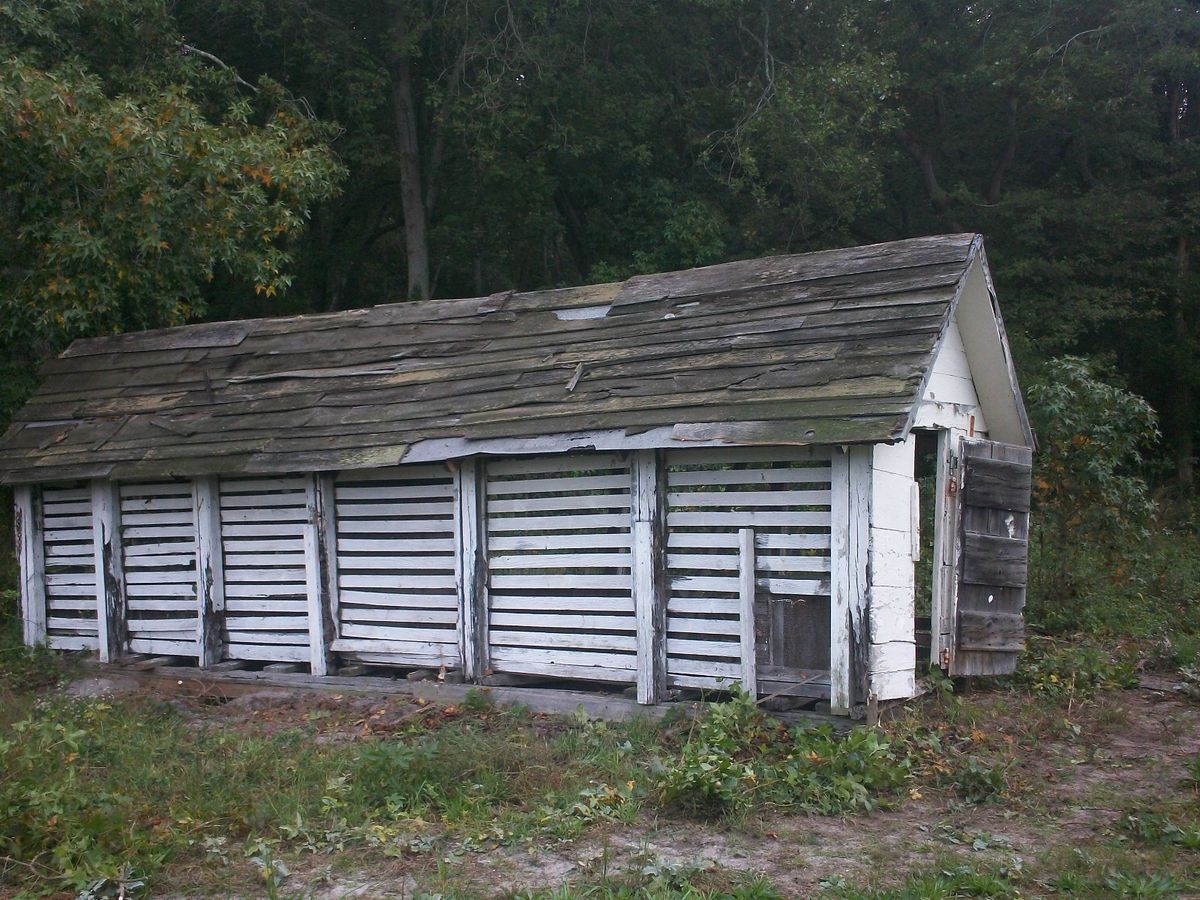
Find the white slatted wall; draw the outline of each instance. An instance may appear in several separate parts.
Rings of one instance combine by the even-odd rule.
[[[43,487],[42,492],[42,524],[45,561],[45,585],[48,645],[54,648],[68,650],[92,650],[98,648],[97,602],[90,489],[86,486]]]
[[[613,454],[575,454],[562,456],[490,461],[487,465],[487,544],[489,568],[489,664],[494,671],[615,682],[633,682],[636,678],[636,622],[632,596],[631,557],[630,464]]]
[[[668,453],[668,566],[669,582],[667,660],[668,682],[681,687],[729,687],[741,678],[738,549],[740,528],[754,528],[757,596],[799,602],[819,601],[828,611],[830,558],[830,458],[828,450],[750,448],[743,450],[685,450]]]
[[[461,667],[455,565],[455,499],[453,478],[443,465],[400,467],[375,473],[345,473],[335,482],[337,545],[339,638],[333,648],[363,661],[453,667]]]
[[[302,478],[225,479],[220,482],[220,511],[224,566],[228,657],[232,659],[308,662],[310,658],[304,538],[307,515],[306,479]]]
[[[131,652],[191,656],[198,655],[199,615],[196,596],[196,541],[191,482],[159,482],[120,485],[121,530]]]

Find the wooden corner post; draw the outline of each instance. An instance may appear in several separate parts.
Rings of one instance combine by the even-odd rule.
[[[327,566],[329,559],[326,544],[326,516],[333,511],[327,509],[321,486],[322,477],[321,473],[312,473],[306,480],[306,518],[303,541],[304,547],[307,611],[311,675],[324,676],[330,673],[331,663],[330,643],[332,636],[329,626],[331,619],[331,599],[328,591]]]
[[[755,533],[753,528],[740,528],[739,533],[739,592],[740,606],[739,623],[741,666],[742,670],[741,685],[744,692],[752,699],[758,699],[758,675],[756,649],[755,603],[756,599],[756,558]]]
[[[632,489],[631,508],[633,518],[631,532],[632,570],[632,587],[637,629],[637,699],[640,704],[653,704],[659,701],[666,689],[666,609],[667,601],[666,566],[665,464],[660,454],[653,450],[639,450],[633,454],[631,466]]]
[[[47,636],[47,618],[46,613],[44,547],[42,534],[40,490],[36,486],[19,485],[14,488],[14,535],[16,543],[16,552],[20,567],[20,596],[24,643],[29,647],[43,643]]]
[[[483,460],[472,458],[462,460],[454,474],[457,561],[456,584],[459,596],[460,647],[463,663],[463,677],[469,681],[477,681],[489,673],[488,607],[488,577],[486,515],[486,469]]]
[[[833,447],[831,457],[831,582],[830,708],[833,714],[848,715],[866,699],[867,621],[870,475],[870,447]]]
[[[197,586],[196,591],[198,615],[197,653],[199,668],[209,667],[223,660],[225,644],[225,585],[221,531],[219,483],[217,476],[203,476],[193,481],[193,506],[196,537]]]
[[[120,497],[117,485],[110,481],[98,479],[91,482],[91,494],[93,537],[93,551],[97,605],[98,651],[101,662],[110,662],[124,655],[128,646],[127,610],[120,526]]]

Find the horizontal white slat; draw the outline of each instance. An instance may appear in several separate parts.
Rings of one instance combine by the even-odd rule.
[[[452,589],[456,586],[454,574],[416,575],[406,573],[399,575],[387,575],[350,573],[339,575],[339,586],[350,588],[402,588],[410,591],[417,588]]]
[[[527,570],[538,569],[618,568],[629,568],[632,564],[632,557],[630,552],[616,552],[612,553],[536,553],[493,555],[489,556],[489,566],[493,571],[515,569]]]
[[[161,525],[122,527],[122,535],[125,540],[142,539],[153,539],[159,541],[170,538],[194,538],[194,527],[189,524],[180,525],[176,524]]]
[[[763,507],[829,506],[830,502],[830,490],[798,491],[698,491],[673,491],[668,494],[668,502],[671,508],[686,508],[709,507],[719,508],[752,506]]]
[[[339,571],[360,570],[385,570],[400,571],[423,570],[447,570],[454,572],[454,555],[445,555],[423,554],[411,556],[392,555],[351,556],[345,555],[338,556]]]
[[[543,614],[535,612],[512,612],[491,610],[489,617],[490,628],[516,627],[584,631],[636,631],[636,622],[631,612],[619,615],[601,615]],[[581,642],[586,643],[586,638],[580,637]]]
[[[828,572],[830,568],[830,558],[826,556],[801,556],[797,555],[777,556],[757,555],[756,560],[756,569],[760,572],[785,573],[802,572]],[[739,567],[739,556],[732,554],[689,554],[673,553],[668,555],[668,567],[672,569],[707,570],[728,570],[737,571]]]
[[[44,521],[44,531],[50,532],[62,529],[75,529],[90,528],[92,524],[92,517],[90,513],[86,515],[46,515]]]
[[[359,534],[438,534],[452,531],[453,519],[449,510],[445,514],[437,517],[417,519],[340,519],[337,524],[337,529],[340,535]]]
[[[492,647],[490,655],[494,668],[499,671],[515,672],[528,671],[538,674],[558,674],[569,666],[577,669],[631,671],[636,669],[636,655],[630,654],[588,652],[554,648],[541,649],[529,648]],[[601,677],[599,671],[586,677]]]
[[[607,469],[619,469],[628,471],[628,463],[617,454],[566,454],[559,456],[514,457],[487,461],[487,474],[491,477],[497,477],[527,475],[539,475],[544,473],[565,472],[591,473]]]
[[[383,539],[379,538],[337,538],[337,548],[340,559],[354,560],[358,557],[349,554],[382,554],[411,552],[446,553],[453,553],[454,549],[453,537],[448,535],[444,537]]]
[[[453,516],[453,503],[449,497],[435,501],[396,503],[337,503],[336,513],[339,521],[350,518],[377,519],[387,521],[397,518],[445,518]]]
[[[508,513],[519,513],[561,510],[569,511],[578,510],[609,509],[628,510],[630,506],[630,493],[622,494],[592,494],[561,496],[545,496],[521,497],[510,499],[489,499],[487,505],[489,516]]]
[[[43,487],[42,492],[43,503],[68,502],[86,500],[90,502],[90,490],[86,488],[65,488]]]
[[[175,641],[164,639],[142,638],[131,638],[129,645],[131,651],[135,653],[166,654],[189,657],[198,655],[198,646],[196,641]]]
[[[194,584],[196,575],[194,571],[183,571],[155,569],[127,568],[125,573],[127,585],[182,584]]]
[[[451,481],[439,484],[380,483],[367,486],[350,486],[338,484],[335,490],[335,500],[339,508],[345,503],[358,501],[387,502],[416,499],[453,498],[453,485]]]
[[[363,607],[349,605],[343,602],[340,608],[341,619],[345,623],[355,622],[359,623],[384,622],[398,623],[455,625],[458,620],[458,609],[437,608],[421,609],[388,608],[371,606]]]
[[[125,564],[126,573],[140,569],[159,568],[168,568],[186,570],[195,570],[195,556],[190,554],[171,554],[167,555],[126,557]]]
[[[172,598],[150,597],[146,598],[136,597],[130,597],[127,604],[129,612],[156,612],[197,613],[197,601],[193,598]]]
[[[195,639],[195,630],[197,626],[196,618],[181,617],[179,618],[166,618],[144,619],[130,618],[127,624],[131,633],[142,634],[150,632],[168,632],[175,633],[182,639]]]
[[[253,644],[277,646],[281,648],[289,645],[303,647],[307,652],[308,644],[308,636],[306,631],[275,632],[264,630],[241,630],[236,627],[236,619],[228,622],[228,634],[230,646],[237,644]]]
[[[372,652],[368,650],[351,650],[342,648],[337,650],[346,660],[375,665],[407,667],[419,667],[436,669],[442,666],[457,667],[462,663],[458,657],[436,656],[428,654],[404,652],[393,653],[379,652]],[[436,645],[444,650],[450,645]],[[357,643],[352,641],[346,643]]]
[[[242,537],[256,540],[264,538],[294,537],[297,541],[301,540],[303,525],[299,523],[223,523],[221,530],[223,539],[227,541]]]
[[[449,473],[446,465],[435,463],[405,464],[368,470],[354,470],[339,472],[337,476],[337,486],[362,484],[368,486],[378,483],[413,481],[436,481],[449,479]]]
[[[94,581],[85,584],[65,585],[46,585],[46,593],[48,600],[52,601],[57,597],[66,597],[95,596],[95,586]]]
[[[306,572],[304,568],[264,568],[260,567],[252,568],[235,568],[227,566],[224,573],[226,584],[239,583],[246,583],[267,584],[289,582],[301,583],[306,579]]]
[[[628,531],[631,527],[631,518],[629,513],[623,514],[605,514],[542,516],[518,516],[489,518],[487,525],[489,533],[500,532],[555,531],[572,530],[593,531],[603,529],[619,529]]]
[[[625,684],[634,682],[636,678],[636,668],[623,668],[619,669],[584,665],[575,665],[565,662],[513,661],[503,657],[498,659],[493,655],[493,670],[502,672],[550,677],[558,679],[572,679],[584,681],[594,681]]]
[[[68,597],[59,597],[55,598],[51,608],[56,611],[89,611],[94,617],[97,606],[97,599],[94,594],[90,596]]]
[[[670,582],[670,588],[672,592],[710,591],[715,592],[739,592],[738,576],[721,577],[717,576],[698,576],[672,575]]]
[[[166,542],[155,541],[140,543],[132,543],[128,541],[129,536],[123,533],[123,537],[126,539],[123,548],[126,559],[134,557],[152,557],[161,555],[184,554],[195,554],[195,545],[194,536]]]
[[[457,644],[458,639],[456,630],[452,628],[427,628],[361,624],[362,623],[347,623],[342,626],[341,635],[346,638],[380,641],[400,641],[433,644]]]
[[[43,503],[43,514],[49,517],[69,516],[82,514],[90,517],[92,510],[91,503],[87,501],[68,501],[70,502]]]
[[[490,480],[487,487],[489,497],[551,493],[595,491],[611,492],[623,490],[629,492],[631,485],[631,475],[627,472],[609,475],[567,476],[500,481]]]
[[[158,512],[176,512],[190,518],[193,508],[193,500],[189,493],[182,496],[131,497],[122,499],[121,504],[122,515]]]
[[[95,650],[98,646],[98,639],[94,634],[90,636],[82,635],[63,635],[49,634],[47,638],[47,645],[53,649],[62,650]]]
[[[732,679],[741,679],[741,663],[727,663],[719,662],[709,658],[695,659],[669,655],[667,662],[668,675],[688,675]]]
[[[380,659],[381,662],[400,662],[410,658],[412,662],[421,665],[436,665],[457,666],[461,660],[460,652],[456,643],[438,643],[396,640],[390,641],[348,638],[340,638],[332,642],[331,648],[334,652],[367,653],[379,655],[386,654],[393,659]]]
[[[57,543],[65,544],[90,542],[93,537],[90,524],[85,529],[59,529],[45,530],[43,534],[44,541],[48,546]]]
[[[752,510],[727,512],[714,510],[687,512],[671,510],[669,514],[669,523],[671,527],[684,526],[733,527],[810,526],[828,527],[830,519],[830,512],[788,511],[768,511]]]
[[[766,578],[760,577],[755,581],[759,590],[766,590],[774,594],[800,597],[807,596],[828,596],[830,592],[830,584],[828,579],[814,580],[789,579],[770,577]]]
[[[308,517],[306,507],[294,507],[272,506],[268,508],[221,509],[221,520],[223,529],[228,525],[247,523],[304,523]]]
[[[131,483],[121,484],[119,489],[122,500],[129,498],[135,498],[179,495],[191,498],[191,485],[187,482],[159,482],[157,483]]]
[[[740,659],[740,643],[737,639],[730,641],[717,641],[695,640],[676,638],[668,638],[667,643],[668,658],[682,656],[692,656],[709,657],[723,659]]]
[[[230,631],[269,631],[276,632],[299,631],[308,631],[308,615],[298,616],[279,615],[259,616],[241,614],[232,616],[227,615],[227,626]]]
[[[269,571],[273,571],[284,568],[293,569],[298,567],[303,569],[306,560],[303,553],[290,552],[270,553],[255,553],[237,552],[236,557],[236,565],[242,567],[267,567]]]
[[[668,602],[668,612],[669,618],[675,616],[724,614],[729,615],[738,615],[740,608],[738,598],[698,597],[679,596],[673,591]]]
[[[293,598],[306,596],[307,589],[305,584],[289,584],[285,583],[260,585],[235,583],[226,585],[225,590],[226,597],[255,598],[280,597]]]
[[[75,632],[89,634],[94,634],[97,628],[95,617],[60,617],[51,615],[46,618],[46,627],[50,630],[54,631]]]
[[[668,684],[673,687],[722,690],[729,690],[733,684],[740,684],[740,676],[732,677],[701,676],[677,674],[668,672]]]
[[[732,619],[698,618],[690,618],[682,616],[669,616],[667,624],[667,633],[733,636],[736,641],[740,633],[740,622]]]
[[[298,535],[291,537],[282,537],[257,539],[239,536],[223,542],[223,550],[227,553],[232,549],[241,554],[266,553],[302,553],[303,547],[302,539]]]
[[[685,486],[718,485],[734,484],[738,485],[771,484],[814,484],[830,482],[831,471],[829,467],[813,466],[811,467],[795,467],[784,469],[728,469],[672,470],[668,472],[668,487],[673,488]]]
[[[702,465],[765,462],[823,461],[827,463],[830,458],[830,450],[826,447],[799,447],[694,448],[673,450],[668,453],[667,461],[670,466],[681,465]]]
[[[617,533],[553,534],[527,535],[488,535],[488,548],[490,553],[520,550],[562,550],[578,548],[595,550],[609,548],[629,549],[632,545],[630,532]],[[736,533],[733,537],[736,543]]]
[[[294,477],[288,478],[229,479],[221,481],[220,488],[223,500],[226,494],[243,493],[257,493],[269,495],[273,495],[279,492],[295,492],[304,493],[306,485],[304,478]]]
[[[144,513],[123,513],[121,521],[122,529],[131,528],[139,526],[159,526],[163,525],[190,528],[195,528],[189,514],[181,514],[177,512],[146,512]]]
[[[542,613],[564,612],[593,613],[619,613],[631,616],[635,613],[632,597],[560,596],[540,597],[494,595],[489,597],[489,605],[493,613],[500,611],[536,611]]]
[[[624,635],[592,633],[579,635],[531,631],[493,630],[488,633],[492,647],[574,648],[588,650],[609,650],[636,651],[636,636],[632,634]]]
[[[95,585],[95,576],[93,571],[70,571],[58,573],[48,573],[44,576],[47,587],[54,586],[75,585],[84,584]]]
[[[253,644],[231,643],[226,647],[225,655],[230,659],[272,662],[310,662],[310,650],[306,643],[304,646],[268,646]]]
[[[48,562],[52,560],[57,560],[57,565],[78,565],[77,559],[90,558],[94,555],[94,547],[83,543],[78,544],[51,544],[45,547],[45,558]]]
[[[401,608],[457,608],[457,597],[454,592],[436,593],[430,591],[422,592],[392,592],[357,590],[348,590],[341,586],[339,593],[340,603]]]
[[[165,584],[141,584],[131,583],[126,585],[126,593],[131,598],[148,598],[152,597],[169,598],[186,598],[195,596],[196,586],[194,582],[174,582]]]
[[[534,590],[539,589],[552,590],[573,589],[631,590],[631,578],[630,574],[619,575],[596,575],[572,574],[568,577],[558,574],[527,574],[492,573],[490,579],[491,589],[499,591]]]
[[[307,600],[276,597],[251,599],[236,597],[226,599],[225,607],[228,613],[236,614],[247,613],[254,613],[307,614]]]

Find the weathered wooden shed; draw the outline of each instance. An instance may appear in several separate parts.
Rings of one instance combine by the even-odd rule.
[[[1021,641],[1032,441],[980,237],[967,234],[739,262],[588,287],[392,305],[325,315],[209,324],[78,341],[43,368],[41,386],[0,442],[4,482],[15,486],[25,640],[113,659],[136,652],[192,658],[202,668],[227,660],[298,662],[321,676],[348,662],[457,670],[469,681],[500,673],[546,680],[636,685],[639,702],[658,703],[681,691],[742,685],[748,692],[826,697],[837,714],[915,693],[919,609],[928,606],[929,660],[959,674],[1010,672]],[[932,597],[916,597],[921,459],[936,497],[925,563]]]

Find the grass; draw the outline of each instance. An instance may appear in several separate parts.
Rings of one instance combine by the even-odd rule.
[[[1176,664],[1149,629],[1140,642],[1037,637],[1015,677],[981,686],[935,679],[935,692],[880,731],[857,731],[848,740],[821,729],[792,730],[764,717],[743,697],[715,706],[700,720],[605,722],[496,709],[478,692],[456,708],[415,709],[387,729],[359,728],[345,710],[318,709],[277,722],[255,712],[223,716],[184,701],[69,699],[59,685],[74,673],[59,655],[20,647],[12,592],[2,592],[0,622],[0,891],[189,891],[286,896],[318,870],[335,879],[366,869],[414,879],[420,890],[445,897],[476,897],[490,882],[471,862],[529,849],[557,852],[624,828],[644,835],[674,829],[684,835],[744,835],[746,845],[789,839],[796,862],[827,853],[823,882],[811,889],[832,898],[1173,896],[1200,886],[1200,754],[1172,763],[1153,792],[1130,793],[1123,782],[1102,780],[1075,802],[1104,810],[1081,832],[1065,836],[1060,823],[1069,815],[1044,780],[1112,768],[1105,742],[1138,727],[1125,694],[1138,666]],[[611,863],[582,865],[567,882],[515,897],[758,898],[788,894],[768,876],[755,877],[725,863],[669,864],[652,852],[615,854]],[[852,844],[860,822],[880,826],[911,837],[899,862],[891,845]],[[835,853],[803,824],[814,814],[833,815],[850,843]],[[1196,727],[1196,718],[1177,706],[1160,721],[1162,746],[1173,746]],[[1017,825],[1035,852],[1018,855],[1004,833]],[[1090,612],[1101,636],[1127,613]]]

